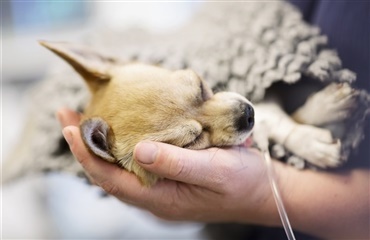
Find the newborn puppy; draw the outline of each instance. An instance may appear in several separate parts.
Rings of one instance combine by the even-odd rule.
[[[237,93],[227,92],[221,92],[214,94],[204,81],[192,70],[171,71],[160,67],[133,62],[129,63],[118,63],[111,59],[103,57],[83,47],[62,43],[42,42],[40,43],[67,61],[84,79],[91,93],[91,99],[86,107],[80,124],[81,134],[87,148],[96,155],[110,162],[115,163],[131,172],[135,173],[144,185],[151,186],[157,181],[158,177],[140,167],[133,159],[133,151],[135,146],[139,141],[146,140],[158,141],[190,149],[202,149],[214,146],[219,147],[242,144],[250,136],[254,123],[254,110],[251,103],[245,98]]]
[[[245,98],[237,93],[221,92],[214,94],[204,81],[192,70],[171,71],[160,67],[133,62],[123,63],[102,56],[86,48],[65,43],[39,42],[64,59],[82,76],[91,92],[91,99],[86,108],[80,125],[82,136],[86,146],[91,152],[136,174],[144,185],[151,186],[157,181],[158,177],[140,167],[133,159],[133,151],[136,144],[143,140],[159,141],[190,149],[203,149],[211,147],[220,147],[243,144],[250,134],[254,126],[254,139],[260,147],[267,148],[267,139],[280,144],[293,153],[311,163],[322,168],[339,166],[345,159],[341,156],[341,142],[333,137],[332,132],[321,127],[345,120],[355,106],[358,92],[354,90],[347,84],[331,84],[309,97],[305,103],[290,116],[280,107],[278,99],[266,99],[254,106]]]

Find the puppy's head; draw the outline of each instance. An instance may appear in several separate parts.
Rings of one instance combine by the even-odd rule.
[[[137,63],[118,63],[111,59],[104,57],[85,48],[62,43],[54,43],[40,42],[45,46],[66,60],[84,79],[92,94],[91,100],[86,107],[80,127],[82,135],[86,145],[92,152],[108,161],[116,163],[137,174],[144,184],[150,185],[156,181],[157,177],[140,168],[132,158],[133,149],[138,142],[144,140],[150,140],[163,142],[191,149],[202,149],[214,146],[218,147],[242,144],[250,134],[254,124],[254,111],[250,102],[239,94],[228,92],[222,92],[214,94],[204,81],[192,70],[171,71],[155,66]]]

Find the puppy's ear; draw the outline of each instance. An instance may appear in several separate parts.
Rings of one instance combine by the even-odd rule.
[[[96,117],[95,118],[91,118],[83,121],[80,126],[81,134],[86,146],[95,154],[100,157],[110,162],[116,162],[111,150],[114,140],[114,136],[113,132],[110,127],[103,119]]]
[[[108,72],[109,68],[115,61],[111,58],[105,57],[93,51],[86,47],[70,44],[69,43],[55,42],[39,41],[40,44],[45,47],[52,51],[69,63],[86,81],[91,91],[94,92],[103,84],[110,80],[110,76]]]

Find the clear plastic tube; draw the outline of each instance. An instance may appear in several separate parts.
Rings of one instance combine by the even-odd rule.
[[[276,180],[274,169],[272,163],[271,157],[269,152],[267,148],[263,149],[262,148],[263,155],[265,159],[266,166],[270,185],[272,190],[275,202],[277,206],[278,212],[284,228],[285,232],[287,236],[288,240],[295,240],[295,238],[289,219],[283,203],[279,189],[277,185]]]
[[[288,239],[289,240],[295,240],[295,238],[288,216],[286,211],[284,205],[276,180],[274,169],[271,158],[268,148],[269,143],[268,140],[268,128],[265,122],[260,122],[258,134],[253,136],[254,141],[262,152],[265,160],[267,172],[268,177],[270,185],[279,214],[281,220],[286,234]]]

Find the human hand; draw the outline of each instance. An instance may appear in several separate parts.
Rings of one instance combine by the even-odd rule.
[[[266,176],[264,164],[258,151],[238,146],[226,149],[219,149],[215,148],[197,151],[180,148],[162,143],[150,142],[139,143],[136,147],[134,155],[139,164],[147,170],[152,171],[165,178],[150,188],[142,186],[136,176],[117,166],[107,162],[91,154],[85,147],[81,139],[78,126],[80,118],[78,114],[67,109],[63,109],[58,112],[58,116],[64,128],[63,132],[70,143],[71,150],[93,181],[107,192],[121,200],[148,210],[160,217],[175,220],[193,220],[211,222],[221,222],[230,221],[275,226],[281,225]],[[355,170],[347,172],[329,172],[299,171],[280,163],[273,161],[281,192],[291,221],[295,229],[324,238],[336,238],[345,236],[349,239],[356,239],[368,236],[369,196],[368,188],[369,170]],[[141,163],[150,159],[154,159],[154,163]],[[338,219],[338,213],[344,217]],[[152,148],[157,149],[156,155]]]
[[[166,219],[179,220],[192,220],[212,222],[219,221],[233,221],[266,224],[278,224],[279,220],[268,183],[263,161],[260,154],[257,150],[239,146],[224,149],[214,148],[199,151],[185,149],[162,143],[145,141],[138,144],[134,152],[134,158],[142,167],[165,178],[150,188],[142,186],[135,175],[113,164],[109,163],[90,153],[85,147],[80,135],[78,126],[80,118],[78,114],[67,109],[63,109],[58,112],[58,117],[63,127],[63,133],[70,145],[70,149],[93,181],[107,192],[124,202],[132,204],[148,210],[154,214]],[[276,212],[273,217],[266,212]]]

